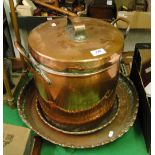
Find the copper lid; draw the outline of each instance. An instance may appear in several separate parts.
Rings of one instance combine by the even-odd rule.
[[[76,69],[81,71],[84,70],[95,69],[100,67],[107,63],[110,64],[114,62],[119,55],[119,58],[123,49],[124,43],[124,39],[123,35],[119,30],[109,23],[99,19],[90,18],[86,17],[75,17],[71,19],[71,22],[65,18],[60,18],[51,20],[44,23],[38,26],[30,32],[28,39],[28,43],[30,51],[32,55],[37,61],[45,66],[58,71],[68,71]]]

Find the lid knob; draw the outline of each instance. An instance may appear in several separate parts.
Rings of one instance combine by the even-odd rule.
[[[68,17],[67,20],[67,29],[69,30],[74,41],[81,42],[85,40],[86,40],[85,25],[86,24],[82,23],[81,19],[78,17]]]

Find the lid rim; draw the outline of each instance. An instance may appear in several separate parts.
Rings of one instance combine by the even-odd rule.
[[[78,60],[76,61],[63,61],[61,60],[59,61],[50,57],[50,59],[39,56],[32,52],[34,50],[31,50],[31,54],[35,60],[40,64],[38,65],[43,65],[43,66],[52,70],[59,71],[57,72],[62,72],[68,70],[75,70],[79,71],[86,70],[84,71],[89,70],[98,69],[105,65],[106,66],[111,65],[118,61],[117,59],[115,62],[111,62],[112,58],[117,54],[119,57],[120,58],[123,49],[119,51],[110,56],[105,58],[106,57],[99,57],[95,59]],[[52,59],[54,60],[51,60]]]
[[[44,71],[48,73],[61,76],[74,77],[82,77],[94,75],[105,71],[113,67],[113,65],[114,65],[119,62],[117,60],[116,62],[112,64],[105,68],[99,68],[101,69],[97,68],[95,69],[97,70],[93,70],[93,69],[89,72],[73,72],[75,73],[70,72],[60,71],[52,70],[52,69],[47,67],[43,65],[39,65],[39,68]]]

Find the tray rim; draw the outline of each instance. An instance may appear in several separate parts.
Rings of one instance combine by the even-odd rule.
[[[89,130],[89,128],[86,132],[86,130],[82,131],[69,131],[59,128],[53,124],[53,125],[49,123],[46,119],[47,118],[44,118],[41,114],[41,112],[39,112],[38,105],[40,103],[36,103],[36,109],[40,118],[43,119],[41,120],[50,127],[56,130],[66,134],[79,135],[89,134],[95,132],[99,130],[101,130],[105,127],[111,123],[112,123],[112,122],[117,116],[120,108],[119,99],[116,95],[116,100],[118,101],[114,101],[119,103],[113,103],[116,104],[117,104],[117,109],[114,115],[110,120],[102,125],[100,125],[100,126],[96,128],[94,126],[94,128]],[[104,116],[102,119],[106,119]],[[114,106],[116,105],[112,105]],[[111,107],[113,108],[115,107]]]
[[[23,86],[21,90],[22,91],[20,91],[17,103],[17,106],[18,112],[21,118],[26,125],[35,132],[46,140],[52,143],[59,145],[63,147],[78,148],[82,148],[80,149],[87,148],[92,148],[106,144],[111,142],[114,141],[119,138],[123,135],[128,131],[130,127],[132,127],[134,123],[138,112],[139,102],[138,94],[136,89],[133,83],[129,78],[130,77],[127,77],[120,73],[119,78],[121,77],[121,78],[126,80],[134,90],[135,95],[136,97],[136,101],[135,99],[136,104],[134,108],[135,108],[135,111],[134,111],[132,119],[128,122],[130,123],[125,123],[127,124],[124,128],[124,129],[120,131],[119,135],[116,136],[111,138],[110,140],[101,142],[94,145],[95,144],[91,145],[85,145],[87,146],[77,145],[79,146],[71,144],[70,145],[62,143],[61,144],[54,140],[52,140],[48,137],[41,134],[40,135],[40,131],[38,131],[32,127],[30,123],[25,119],[27,118],[23,115],[23,111],[20,108],[20,97],[23,92],[24,88]],[[29,83],[29,79],[25,84],[26,86]],[[59,132],[62,134],[70,136],[71,135],[63,133]],[[72,135],[75,136],[82,136],[80,135]],[[91,136],[93,134],[86,134]],[[55,131],[57,130],[52,129]],[[102,128],[101,130],[103,130]]]

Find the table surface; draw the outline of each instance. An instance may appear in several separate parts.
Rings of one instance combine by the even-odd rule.
[[[43,144],[41,150],[41,155],[95,155],[93,154],[98,155],[148,155],[146,148],[144,139],[140,126],[138,119],[137,119],[133,127],[130,128],[129,131],[120,138],[115,141],[105,145],[94,148],[88,149],[79,149],[65,148],[51,143],[45,140],[43,140]],[[26,126],[18,114],[17,109],[12,109],[6,104],[4,104],[3,109],[3,122],[9,124],[26,127]]]

